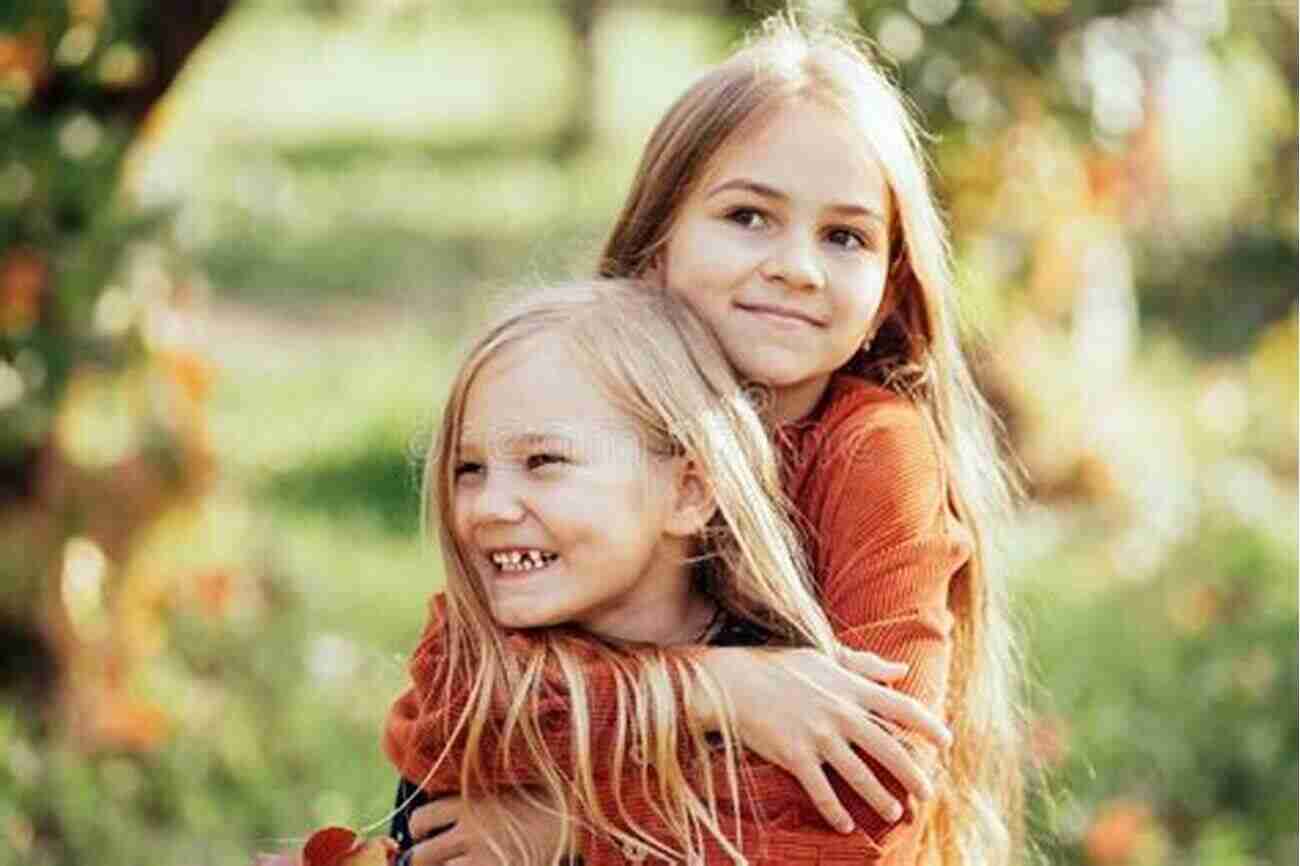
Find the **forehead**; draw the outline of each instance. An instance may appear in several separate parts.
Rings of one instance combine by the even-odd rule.
[[[767,111],[746,127],[740,128],[714,158],[700,185],[701,191],[740,176],[773,186],[794,200],[815,203],[843,202],[861,204],[885,213],[889,202],[888,186],[881,164],[863,131],[843,111],[808,97],[790,99]]]
[[[463,408],[461,447],[499,447],[527,443],[539,437],[586,438],[593,432],[632,431],[631,421],[614,406],[602,389],[563,342],[550,335],[530,337],[501,349],[481,367],[468,390]]]

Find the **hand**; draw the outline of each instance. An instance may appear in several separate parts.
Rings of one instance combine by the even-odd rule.
[[[551,856],[561,843],[562,829],[556,814],[518,796],[505,794],[490,803],[463,797],[442,797],[413,811],[410,820],[410,831],[415,838],[422,839],[435,829],[451,827],[432,838],[419,842],[412,848],[407,862],[413,866],[500,866],[501,862],[486,841],[493,838],[501,843],[508,855],[515,855],[505,827],[505,812],[521,822],[522,835],[531,843],[525,864],[541,864],[550,862]]]
[[[901,817],[902,807],[852,747],[856,746],[881,764],[912,794],[922,800],[932,796],[932,787],[913,757],[897,740],[888,722],[915,730],[942,747],[949,746],[952,737],[942,722],[916,700],[883,684],[905,676],[907,665],[885,661],[872,653],[844,649],[838,662],[812,649],[771,650],[740,648],[713,648],[700,657],[707,670],[715,676],[734,707],[738,735],[746,747],[793,775],[831,826],[847,833],[854,829],[853,821],[831,787],[823,765],[832,766],[876,812],[889,822]],[[704,701],[696,718],[707,726],[716,726],[717,710]]]

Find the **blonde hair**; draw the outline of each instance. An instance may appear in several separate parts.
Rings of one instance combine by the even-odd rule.
[[[717,750],[698,727],[685,725],[674,681],[689,694],[700,688],[724,709],[721,737],[725,781],[738,819],[740,804],[738,744],[723,693],[690,654],[619,645],[567,626],[537,629],[529,640],[510,640],[492,618],[484,586],[453,535],[454,475],[466,399],[481,369],[508,347],[537,338],[559,340],[638,431],[648,454],[689,456],[711,487],[717,510],[692,556],[689,574],[726,609],[766,628],[776,644],[835,652],[835,637],[813,591],[797,533],[787,518],[775,455],[765,428],[710,333],[691,310],[657,289],[629,281],[590,281],[538,290],[510,309],[474,343],[453,382],[439,432],[426,461],[424,526],[437,526],[446,565],[445,686],[469,684],[470,697],[456,728],[465,747],[459,789],[489,795],[499,792],[483,771],[479,754],[485,733],[499,737],[502,755],[522,762],[544,781],[542,798],[512,790],[556,810],[569,835],[571,817],[624,843],[638,843],[672,862],[694,862],[709,835],[742,864],[739,834],[725,834],[711,761]],[[595,659],[614,672],[617,746],[599,769],[588,738],[591,718],[583,668]],[[673,837],[663,840],[634,825],[620,799],[617,817],[606,814],[597,797],[596,770],[615,778],[639,772],[647,800],[655,805]],[[538,710],[542,701],[556,690],[568,696],[573,757],[571,774],[548,752]],[[518,856],[507,863],[527,858],[527,842],[507,811],[501,813]],[[640,767],[627,765],[626,754],[644,755]]]
[[[949,601],[955,617],[954,652],[945,709],[955,740],[925,843],[924,862],[1007,864],[1023,846],[1022,742],[1016,654],[1004,584],[992,562],[991,531],[1006,520],[1018,488],[999,451],[994,417],[974,383],[958,342],[955,290],[946,229],[930,188],[919,131],[902,96],[859,42],[824,25],[805,25],[788,14],[771,17],[748,46],[703,76],[671,108],[652,133],[626,203],[606,243],[599,270],[604,276],[641,276],[653,265],[670,239],[678,213],[725,148],[793,99],[811,99],[842,112],[856,123],[885,176],[893,204],[889,237],[894,246],[878,328],[869,344],[842,369],[905,395],[926,413],[942,441],[952,510],[975,537],[974,557],[954,578]]]

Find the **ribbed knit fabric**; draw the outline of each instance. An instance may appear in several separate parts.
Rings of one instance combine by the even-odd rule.
[[[935,435],[922,413],[905,399],[852,377],[837,375],[813,415],[780,431],[784,484],[801,516],[824,607],[841,642],[909,665],[907,676],[893,685],[941,715],[950,664],[952,616],[948,608],[949,583],[970,557],[970,539],[948,509],[945,475]],[[753,866],[825,866],[854,863],[914,864],[928,812],[907,799],[903,819],[893,824],[883,821],[832,771],[832,785],[859,828],[850,835],[839,834],[827,826],[797,781],[785,771],[749,754],[742,829],[743,850]],[[393,704],[384,739],[384,748],[405,779],[423,780],[447,744],[463,705],[438,677],[442,655],[440,599],[434,599],[431,618],[410,665],[414,685]],[[615,734],[613,684],[610,672],[593,663],[588,670],[593,755],[608,755]],[[640,779],[603,780],[607,814],[618,814],[616,799],[639,825],[656,834],[664,829],[641,794]],[[563,762],[571,760],[567,709],[563,695],[555,695],[542,706],[542,721],[552,753]],[[602,838],[585,838],[583,847],[585,866],[659,862]],[[538,781],[517,755],[506,774],[493,742],[479,744],[487,773],[523,784]],[[455,791],[462,754],[455,742],[425,788],[434,793]],[[938,786],[936,751],[914,734],[903,738]],[[901,784],[870,758],[869,765],[895,797],[906,798]],[[704,858],[708,866],[733,862],[717,845]],[[722,802],[721,814],[729,815],[730,804]]]

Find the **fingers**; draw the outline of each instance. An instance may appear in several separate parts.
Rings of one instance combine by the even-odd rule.
[[[411,849],[409,863],[413,866],[446,866],[457,858],[468,858],[470,849],[467,838],[462,834],[454,830],[417,844]]]
[[[435,800],[412,811],[409,823],[409,828],[414,838],[421,839],[437,829],[449,826],[457,822],[463,809],[462,798],[449,796]]]
[[[864,708],[918,732],[943,749],[952,744],[952,735],[940,718],[919,702],[905,694],[891,689],[881,689],[873,683],[867,683],[868,688],[861,703]],[[905,663],[888,661],[873,653],[841,647],[840,661],[848,670],[879,683],[895,682],[907,674],[908,667]]]
[[[889,792],[861,758],[842,740],[831,746],[825,756],[826,762],[837,771],[869,806],[886,821],[891,822],[897,821],[902,815],[902,806],[894,796]]]
[[[851,833],[855,826],[851,817],[834,792],[824,771],[820,758],[810,753],[785,769],[794,775],[806,792],[814,805],[828,823],[841,833]]]
[[[891,682],[903,678],[909,670],[906,663],[887,660],[871,652],[855,650],[842,646],[839,661],[851,671],[867,678],[881,682]]]
[[[927,776],[913,756],[895,737],[892,732],[864,713],[855,721],[850,738],[863,752],[875,760],[910,793],[922,801],[933,797],[933,788]],[[844,743],[837,743],[843,749],[834,751],[840,760],[832,762],[836,769],[880,815],[888,820],[896,820],[891,811],[882,810],[877,804],[876,795],[867,792],[879,783],[863,760]],[[886,792],[891,801],[895,798]]]
[[[919,733],[941,748],[946,748],[952,745],[952,735],[940,718],[915,699],[891,688],[873,683],[863,683],[858,704],[868,711]]]

